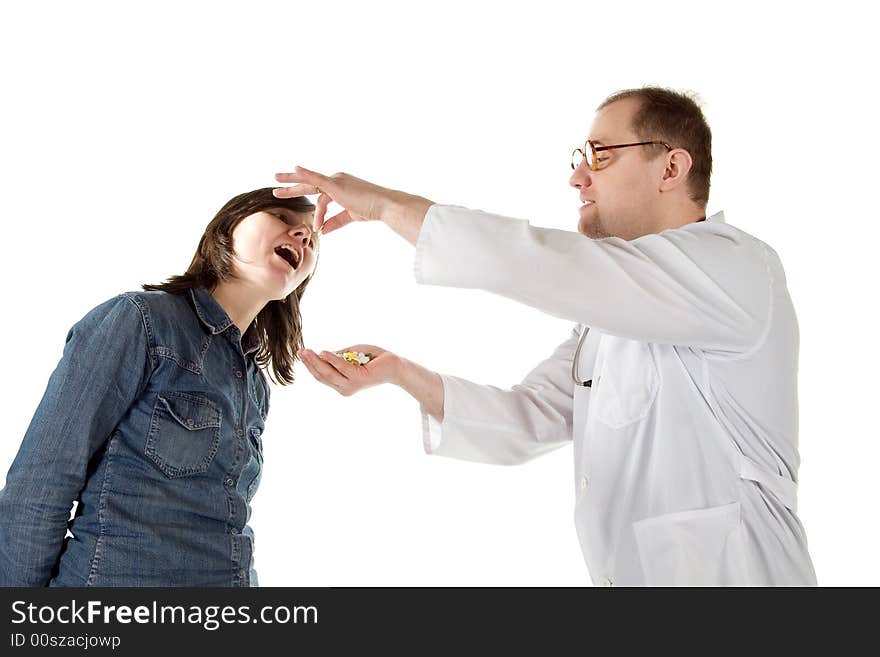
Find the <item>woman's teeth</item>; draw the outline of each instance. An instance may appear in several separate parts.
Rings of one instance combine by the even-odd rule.
[[[296,269],[298,265],[298,254],[288,246],[284,245],[275,248],[275,253],[281,257],[294,269]]]

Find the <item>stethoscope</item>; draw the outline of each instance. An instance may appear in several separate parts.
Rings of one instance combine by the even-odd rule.
[[[579,361],[579,357],[581,349],[589,332],[590,328],[585,326],[584,330],[579,339],[572,363],[571,376],[576,386],[587,387],[592,387],[593,379],[585,381],[581,381],[577,375],[577,369]]]
[[[572,363],[571,376],[575,385],[588,388],[592,387],[593,379],[585,381],[581,381],[577,375],[577,368],[579,361],[579,357],[581,349],[590,329],[585,326],[584,330],[579,339]],[[698,222],[705,221],[706,217],[705,216],[696,221]]]

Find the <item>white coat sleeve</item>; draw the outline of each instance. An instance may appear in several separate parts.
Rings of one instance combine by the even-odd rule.
[[[441,375],[444,389],[444,416],[442,424],[422,410],[423,438],[426,452],[465,460],[506,465],[519,464],[561,446],[572,439],[573,391],[571,365],[580,332],[575,328],[571,336],[554,351],[552,355],[532,370],[521,383],[507,390],[488,385],[480,385],[457,377]]]
[[[724,223],[701,222],[628,241],[618,238],[594,240],[575,232],[534,227],[524,220],[508,218],[459,207],[432,205],[427,214],[416,245],[415,273],[418,283],[487,290],[551,314],[624,338],[732,353],[747,352],[760,341],[769,323],[772,289],[767,247],[754,238]]]

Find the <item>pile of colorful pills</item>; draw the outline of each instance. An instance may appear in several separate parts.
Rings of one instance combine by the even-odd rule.
[[[369,362],[372,358],[372,354],[360,352],[353,352],[350,351],[346,352],[334,352],[335,355],[345,359],[350,363],[358,365],[363,365]]]

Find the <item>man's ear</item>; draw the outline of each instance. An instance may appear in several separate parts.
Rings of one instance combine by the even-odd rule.
[[[666,167],[663,174],[660,187],[660,191],[670,191],[684,183],[692,166],[692,159],[688,151],[679,148],[668,152],[666,156]]]

